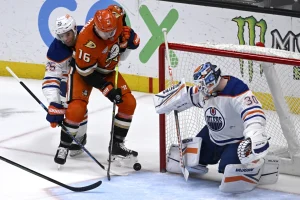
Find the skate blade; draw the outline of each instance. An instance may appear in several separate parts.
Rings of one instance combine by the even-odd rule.
[[[63,165],[57,164],[57,170],[60,171],[60,170],[62,166]]]
[[[83,150],[71,150],[70,153],[70,157],[74,157],[82,154],[83,152]]]
[[[112,161],[111,165],[117,167],[122,167],[134,169],[134,166],[137,162],[138,164],[138,160],[137,157],[130,155],[132,156],[122,157],[124,156],[114,155],[116,156],[112,156]]]

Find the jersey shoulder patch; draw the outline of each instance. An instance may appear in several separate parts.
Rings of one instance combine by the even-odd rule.
[[[222,92],[219,93],[218,96],[229,96],[234,97],[244,93],[249,90],[249,87],[241,80],[233,76],[227,76],[225,77],[229,79],[228,80],[227,84]]]
[[[68,58],[72,56],[73,50],[64,44],[59,40],[55,38],[51,44],[48,50],[47,55],[48,59],[52,60],[53,61],[58,63],[62,62]]]

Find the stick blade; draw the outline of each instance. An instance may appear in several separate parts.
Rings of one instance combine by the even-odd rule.
[[[99,181],[97,182],[87,186],[81,187],[74,187],[68,186],[64,188],[66,188],[74,192],[83,192],[88,191],[94,189],[98,187],[102,184],[102,181]]]

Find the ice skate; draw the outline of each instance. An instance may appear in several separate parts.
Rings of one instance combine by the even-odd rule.
[[[70,149],[60,146],[59,146],[57,150],[56,154],[54,158],[54,160],[58,165],[58,169],[60,169],[60,166],[65,164],[69,150]]]
[[[125,157],[132,156],[136,157],[138,156],[138,152],[131,150],[125,147],[124,142],[114,142],[112,148],[112,156],[117,156],[125,158]]]
[[[70,157],[74,157],[79,155],[83,153],[83,149],[76,143],[73,142],[70,147]],[[86,141],[87,136],[85,133],[82,137],[76,138],[83,146],[86,144],[87,140]]]
[[[133,168],[137,171],[141,169],[141,165],[138,162],[137,155],[138,157],[138,152],[129,149],[125,147],[124,142],[114,142],[112,149],[112,158],[111,160],[113,165],[119,167],[126,167]]]

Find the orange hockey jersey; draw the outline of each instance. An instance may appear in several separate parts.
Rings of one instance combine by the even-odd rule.
[[[122,13],[119,15],[115,15],[117,18],[117,29],[114,37],[107,40],[102,39],[95,33],[94,28],[94,22],[93,18],[87,22],[87,23],[83,28],[78,36],[76,44],[76,57],[75,55],[76,68],[79,74],[83,76],[87,76],[92,73],[96,70],[97,71],[102,74],[107,74],[113,71],[116,65],[118,64],[120,55],[119,38],[122,32],[123,26],[123,18]]]

